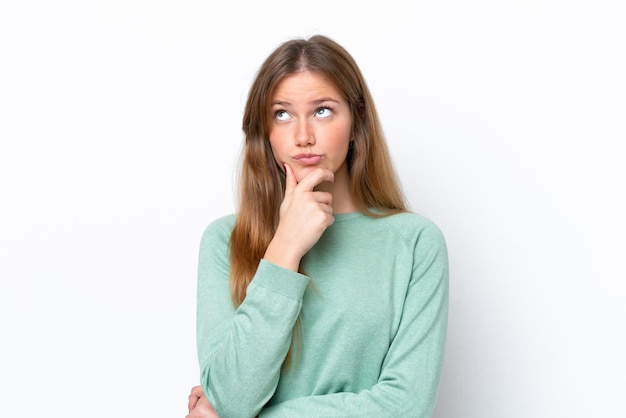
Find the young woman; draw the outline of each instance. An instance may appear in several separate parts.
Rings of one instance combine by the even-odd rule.
[[[324,416],[385,417],[430,417],[435,404],[443,358],[447,324],[448,264],[444,238],[433,222],[408,211],[389,156],[372,98],[357,64],[344,48],[326,37],[316,36],[290,41],[281,45],[264,61],[250,90],[243,120],[245,143],[238,213],[217,219],[206,228],[201,241],[198,276],[197,339],[202,384],[191,391],[188,417],[315,417]]]

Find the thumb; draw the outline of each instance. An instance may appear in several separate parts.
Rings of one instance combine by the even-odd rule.
[[[294,173],[290,166],[286,163],[284,163],[285,172],[286,176],[285,195],[289,194],[297,185],[298,184]]]

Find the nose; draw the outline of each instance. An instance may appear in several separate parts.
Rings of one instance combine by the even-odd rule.
[[[310,146],[315,144],[315,136],[311,125],[309,121],[304,120],[298,122],[296,126],[295,139],[296,145],[301,147],[305,147]]]

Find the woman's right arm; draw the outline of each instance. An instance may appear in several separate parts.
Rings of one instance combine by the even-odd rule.
[[[232,223],[222,219],[211,224],[204,233],[201,242],[198,271],[197,312],[197,344],[201,375],[201,384],[210,403],[215,409],[219,416],[238,417],[255,417],[275,391],[283,361],[291,343],[292,330],[301,307],[302,296],[309,281],[307,277],[262,260],[254,277],[248,288],[246,298],[237,310],[233,308],[230,295],[228,267],[228,244]]]
[[[293,328],[301,308],[302,298],[309,281],[308,277],[297,272],[301,257],[317,242],[324,231],[333,221],[330,194],[312,190],[322,181],[333,181],[333,174],[328,170],[313,170],[298,183],[290,167],[286,166],[286,189],[280,212],[280,221],[275,235],[248,288],[243,302],[235,311],[231,301],[229,279],[229,261],[228,246],[234,218],[223,218],[213,223],[206,229],[201,242],[198,271],[197,310],[197,340],[199,360],[201,368],[201,384],[210,403],[220,416],[237,417],[255,417],[275,392],[283,362],[290,346]]]

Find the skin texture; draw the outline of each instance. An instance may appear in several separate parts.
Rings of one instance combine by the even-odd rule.
[[[345,213],[357,210],[349,194],[349,176],[346,160],[351,138],[352,120],[349,106],[337,88],[322,75],[309,71],[302,71],[285,78],[276,86],[272,99],[272,119],[269,138],[275,160],[285,171],[286,177],[285,196],[280,208],[280,219],[276,232],[263,257],[268,261],[287,269],[297,271],[302,258],[319,239],[323,233],[334,221],[333,213]],[[218,416],[207,399],[201,386],[194,386],[189,397],[187,418],[213,418]]]

